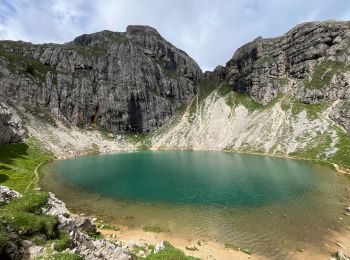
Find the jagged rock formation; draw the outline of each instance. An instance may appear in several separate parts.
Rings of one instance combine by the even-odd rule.
[[[350,167],[350,161],[347,155],[350,150],[350,81],[350,22],[312,22],[299,25],[280,37],[269,39],[258,38],[238,49],[225,67],[219,66],[212,72],[205,72],[204,77],[208,84],[202,86],[200,93],[184,113],[175,117],[152,137],[151,147],[162,149],[226,150],[286,155],[329,161]]]
[[[48,147],[57,157],[77,155],[83,146],[105,151],[135,147],[120,135],[112,135],[111,140],[102,140],[90,131],[82,133],[77,126],[96,126],[115,133],[142,132],[153,132],[158,129],[146,145],[156,148],[177,149],[196,149],[257,151],[272,154],[282,154],[328,160],[343,165],[350,165],[346,151],[350,151],[350,141],[346,131],[350,133],[350,22],[327,21],[301,24],[280,37],[269,39],[258,38],[238,49],[226,66],[219,66],[212,72],[202,73],[194,61],[185,54],[164,40],[155,29],[145,26],[129,26],[124,34],[107,31],[77,37],[74,41],[61,45],[54,44],[34,45],[28,43],[4,41],[0,43],[0,96],[12,106],[19,105],[19,112],[26,117],[26,125],[30,133],[46,143]],[[190,100],[190,104],[183,115],[175,114],[179,107]],[[92,139],[89,145],[82,140]]]
[[[121,33],[106,31],[77,37],[74,41],[64,44],[46,44],[36,45],[24,42],[0,41],[0,97],[15,106],[21,105],[27,107],[30,112],[34,114],[44,111],[58,118],[64,118],[75,125],[84,126],[96,126],[114,133],[134,132],[141,133],[153,131],[165,123],[175,112],[182,105],[189,101],[197,92],[197,84],[202,76],[202,72],[196,63],[184,52],[176,48],[168,42],[153,28],[146,26],[128,26],[126,32]]]
[[[5,104],[0,104],[0,145],[3,144],[15,143],[19,142],[23,139],[22,138],[26,136],[26,130],[23,128],[21,120],[11,112]]]
[[[299,25],[280,37],[269,39],[258,38],[252,42],[245,45],[237,50],[230,61],[226,65],[227,75],[225,79],[232,87],[236,91],[249,93],[253,100],[262,104],[267,104],[277,97],[278,92],[293,91],[300,100],[307,103],[317,102],[324,98],[333,100],[350,98],[349,80],[350,48],[350,22],[312,22]]]

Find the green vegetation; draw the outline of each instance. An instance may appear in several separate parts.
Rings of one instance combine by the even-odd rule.
[[[213,81],[207,80],[203,80],[199,87],[198,97],[198,101],[200,102],[202,101],[212,93],[216,88],[217,87],[215,82]]]
[[[4,146],[0,146],[0,185],[4,185],[14,189],[19,192],[24,193],[38,187],[38,177],[35,172],[35,170],[39,164],[46,162],[52,159],[48,154],[44,152],[39,142],[32,138],[28,138],[27,143],[6,145]]]
[[[327,148],[329,148],[332,141],[332,137],[330,135],[326,134],[319,133],[314,139],[313,137],[313,142],[307,147],[303,149],[297,151],[290,154],[291,156],[305,158],[320,160],[325,160],[326,158],[324,153]]]
[[[249,255],[253,254],[252,253],[250,249],[246,248],[242,248],[236,245],[228,243],[226,243],[225,246],[225,248],[232,249],[236,251],[240,251],[245,253]]]
[[[339,138],[338,144],[336,146],[338,149],[336,153],[331,159],[331,161],[340,165],[350,168],[350,134],[347,133],[343,130],[339,128],[337,130],[337,134]]]
[[[51,252],[51,253],[44,255],[38,256],[34,259],[37,260],[83,260],[84,258],[76,254],[64,252]]]
[[[223,97],[227,96],[228,94],[232,92],[232,87],[226,84],[222,84],[219,88],[218,90],[218,94]]]
[[[33,58],[28,56],[24,56],[21,52],[21,49],[25,44],[21,42],[3,41],[0,45],[0,57],[1,57],[9,62],[8,69],[13,72],[19,72],[26,76],[30,78],[37,78],[41,81],[44,81],[46,73],[53,69],[48,66]]]
[[[348,66],[341,62],[327,60],[325,60],[320,63],[321,64],[317,64],[313,73],[312,74],[310,79],[305,79],[303,83],[306,88],[315,89],[320,89],[326,87],[330,84],[332,78],[335,74],[339,74],[349,69],[349,66]]]
[[[71,241],[69,237],[66,233],[61,231],[60,233],[59,231],[59,235],[58,239],[54,240],[53,243],[54,247],[53,247],[55,250],[60,252],[70,247],[71,243]]]
[[[143,259],[150,260],[166,260],[164,259],[171,260],[194,260],[198,259],[190,256],[186,256],[181,250],[177,249],[174,247],[168,242],[164,242],[165,244],[165,249],[164,249],[157,253],[153,253],[148,256],[145,258]]]
[[[41,208],[46,206],[48,198],[48,193],[28,193],[21,198],[15,199],[10,203],[0,207],[0,225],[9,224],[13,230],[26,237],[30,237],[39,234],[45,234],[47,238],[52,239],[58,237],[57,230],[58,220],[51,216],[42,215]]]
[[[149,134],[124,134],[125,139],[129,142],[133,143],[133,144],[137,145],[139,150],[148,150],[151,145],[151,138],[150,140],[151,135]]]
[[[103,48],[97,47],[87,46],[83,46],[75,44],[71,44],[66,46],[61,46],[67,51],[72,51],[76,52],[80,55],[86,58],[94,57],[98,57],[107,54],[107,50]]]
[[[331,102],[327,101],[323,101],[319,103],[313,104],[309,104],[303,103],[297,100],[293,100],[292,102],[291,100],[290,106],[292,109],[292,113],[293,115],[297,115],[304,110],[306,111],[308,119],[313,120],[318,118],[320,113],[321,113],[327,109],[331,104]]]
[[[143,230],[146,232],[150,232],[157,233],[166,232],[168,231],[160,227],[152,226],[146,226],[142,228],[144,229]]]
[[[0,232],[0,257],[1,255],[2,254],[8,240],[8,238],[6,234],[7,233],[4,233],[1,229]]]

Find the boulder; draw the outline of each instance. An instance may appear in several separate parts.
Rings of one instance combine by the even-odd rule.
[[[11,201],[12,199],[21,197],[22,195],[18,192],[5,186],[0,186],[0,203],[7,203]]]

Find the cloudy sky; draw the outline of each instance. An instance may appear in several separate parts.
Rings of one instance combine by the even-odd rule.
[[[66,42],[83,33],[90,33],[106,29],[114,31],[125,31],[126,26],[130,24],[141,24],[153,26],[169,41],[186,52],[197,61],[203,70],[213,69],[218,64],[224,65],[238,47],[245,43],[254,39],[259,36],[268,37],[278,36],[299,23],[307,21],[336,19],[341,20],[350,20],[350,0],[219,0],[178,0],[174,1],[158,0],[0,0],[0,39],[26,40],[36,43],[51,42]]]

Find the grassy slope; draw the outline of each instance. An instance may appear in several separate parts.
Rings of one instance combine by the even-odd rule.
[[[0,184],[12,188],[21,193],[24,193],[30,191],[38,186],[37,177],[35,171],[36,167],[42,163],[47,162],[52,159],[49,154],[42,151],[40,143],[33,139],[30,139],[25,143],[8,145],[4,146],[0,146]]]

